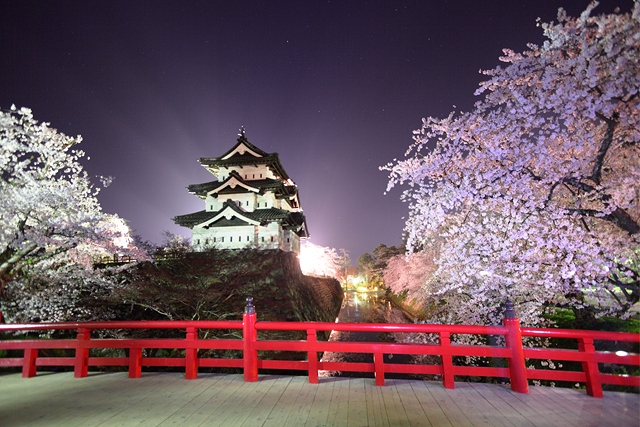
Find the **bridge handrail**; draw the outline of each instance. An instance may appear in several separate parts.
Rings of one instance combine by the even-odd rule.
[[[314,329],[318,331],[333,331],[366,332],[407,333],[423,333],[434,334],[443,332],[447,332],[451,334],[478,335],[503,335],[507,333],[507,328],[502,326],[462,325],[438,324],[396,324],[386,323],[382,324],[364,323],[342,323],[320,322],[256,322],[256,328],[259,330],[303,330]]]
[[[185,329],[189,327],[195,327],[201,329],[242,329],[242,321],[224,321],[194,320],[190,321],[184,320],[167,320],[143,321],[104,321],[82,322],[49,322],[25,324],[0,324],[0,332],[4,331],[8,332],[23,331],[48,330],[74,330],[82,328],[93,330],[124,329]]]
[[[594,341],[611,341],[640,343],[640,334],[617,332],[539,328],[521,328],[518,320],[509,308],[502,326],[452,325],[442,324],[379,324],[312,322],[257,322],[254,306],[249,302],[242,321],[173,321],[169,320],[149,321],[114,321],[16,324],[0,324],[0,333],[34,331],[77,330],[76,339],[50,339],[0,340],[0,350],[23,350],[23,357],[0,357],[0,367],[22,367],[22,377],[34,377],[38,366],[73,366],[75,377],[87,376],[89,366],[128,366],[130,377],[135,378],[141,375],[142,366],[184,366],[186,379],[196,379],[199,367],[224,367],[243,368],[245,381],[257,381],[259,369],[307,370],[310,383],[317,383],[319,370],[374,372],[376,385],[384,385],[385,373],[429,374],[441,375],[445,388],[454,388],[455,376],[478,376],[508,378],[514,391],[528,393],[528,380],[571,381],[585,383],[589,395],[602,398],[602,384],[612,384],[640,387],[640,376],[606,374],[599,371],[599,362],[640,367],[640,355],[621,352],[596,351]],[[437,334],[437,343],[428,344],[377,342],[329,342],[316,340],[319,331],[375,332]],[[185,338],[91,338],[91,331],[113,329],[180,329],[186,331]],[[522,342],[522,336],[572,339],[577,341],[578,349],[537,348],[524,348]],[[373,363],[318,361],[318,353],[326,351],[368,353],[373,354]],[[451,344],[451,335],[498,335],[504,337],[505,346]],[[453,365],[453,356],[471,356],[508,359],[508,367],[486,367]],[[557,370],[526,368],[527,359],[581,362],[582,371]],[[407,354],[440,356],[440,364],[399,364],[384,360],[384,354]],[[307,353],[307,361],[260,359],[258,351],[290,351]],[[259,339],[259,331],[306,331],[306,340],[274,339]],[[242,330],[242,339],[199,339],[199,330]],[[221,350],[242,350],[242,359],[198,357],[198,349]],[[185,350],[185,357],[143,357],[144,348]],[[128,357],[90,357],[89,349],[128,348]],[[38,352],[45,349],[75,349],[75,357],[43,357]]]
[[[563,329],[541,328],[527,328],[525,327],[521,329],[523,336],[529,336],[549,338],[555,338],[578,339],[588,337],[594,340],[613,341],[636,342],[640,342],[640,334],[625,332],[611,332],[605,331],[583,330]]]

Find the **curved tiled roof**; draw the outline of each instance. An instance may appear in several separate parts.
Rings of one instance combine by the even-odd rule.
[[[198,225],[206,222],[218,216],[220,213],[229,208],[235,211],[239,217],[243,217],[263,224],[273,222],[279,222],[283,224],[283,228],[291,229],[303,237],[307,237],[306,222],[306,218],[302,212],[292,212],[285,210],[275,208],[259,209],[252,211],[245,211],[240,208],[231,200],[224,201],[222,209],[215,211],[200,211],[193,213],[174,217],[173,220],[179,225],[191,228]],[[241,225],[236,221],[230,222],[226,219],[227,225]],[[222,225],[217,220],[216,225]]]
[[[208,193],[222,186],[231,179],[234,178],[248,186],[259,189],[261,195],[267,191],[273,191],[278,198],[290,196],[297,194],[297,186],[285,185],[282,180],[268,178],[257,180],[244,180],[238,172],[232,171],[227,179],[223,181],[214,181],[198,184],[189,185],[187,188],[189,192],[198,196],[204,200]],[[237,188],[226,188],[221,190],[219,194],[232,194],[247,191]]]
[[[273,170],[275,174],[285,180],[289,178],[279,159],[278,153],[267,153],[250,143],[242,133],[233,147],[220,157],[200,158],[198,162],[215,175],[220,167],[237,166],[255,164],[266,164]],[[257,157],[247,153],[241,154],[237,153],[226,159],[225,158],[237,148],[241,143],[262,157]]]

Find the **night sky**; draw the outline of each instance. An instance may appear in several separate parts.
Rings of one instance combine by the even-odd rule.
[[[186,191],[187,185],[209,181],[213,178],[196,160],[201,157],[219,157],[235,144],[239,128],[244,125],[249,142],[268,152],[278,152],[284,168],[297,184],[313,244],[348,249],[353,261],[379,244],[400,245],[407,205],[400,201],[401,190],[396,188],[384,196],[388,176],[377,168],[404,155],[423,116],[445,117],[454,107],[467,112],[475,100],[473,93],[484,77],[477,71],[496,67],[504,47],[522,52],[527,42],[542,43],[543,35],[535,20],[554,21],[561,5],[574,17],[584,10],[590,0],[530,1],[371,1],[46,1],[0,0],[0,108],[7,110],[12,104],[33,109],[36,118],[69,135],[83,135],[81,147],[90,159],[83,163],[90,176],[115,176],[115,181],[98,195],[105,212],[120,214],[143,239],[160,243],[163,229],[189,236],[191,231],[173,224],[172,217],[204,209],[204,202]],[[631,10],[631,0],[604,0],[595,12],[609,12],[619,5],[623,11]]]

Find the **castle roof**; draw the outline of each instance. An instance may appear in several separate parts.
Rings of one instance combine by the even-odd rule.
[[[235,194],[243,192],[254,192],[258,194],[263,194],[268,191],[273,192],[277,198],[288,198],[297,194],[297,187],[294,185],[287,185],[284,181],[269,178],[257,180],[245,180],[236,171],[232,171],[225,181],[212,181],[204,183],[190,185],[187,187],[189,192],[196,195],[204,200],[210,194],[217,198],[221,194]]]
[[[264,225],[270,222],[280,222],[284,228],[292,230],[301,237],[308,237],[305,215],[301,212],[292,212],[285,210],[275,208],[259,209],[252,211],[244,211],[231,200],[224,201],[222,209],[213,212],[205,210],[189,214],[174,217],[173,219],[177,224],[191,228],[198,226],[208,228],[213,226],[217,227],[247,225]]]
[[[212,173],[217,176],[221,167],[227,168],[233,166],[266,164],[277,176],[284,180],[290,179],[288,175],[284,169],[279,159],[278,153],[267,153],[249,142],[246,137],[243,130],[235,145],[228,151],[220,157],[200,158],[199,163]]]

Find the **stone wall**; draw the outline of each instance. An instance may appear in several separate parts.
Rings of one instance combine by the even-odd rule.
[[[248,296],[254,298],[258,321],[310,321],[335,322],[344,295],[339,283],[336,279],[310,277],[302,274],[297,257],[294,253],[277,250],[215,250],[189,253],[182,258],[152,263],[143,263],[129,270],[125,279],[127,284],[121,299],[128,304],[140,302],[137,306],[155,304],[160,310],[137,309],[138,313],[132,317],[150,319],[160,318],[158,312],[176,311],[171,318],[178,319],[190,319],[195,317],[188,307],[201,307],[203,313],[216,313],[215,317],[196,315],[199,320],[240,319]]]

